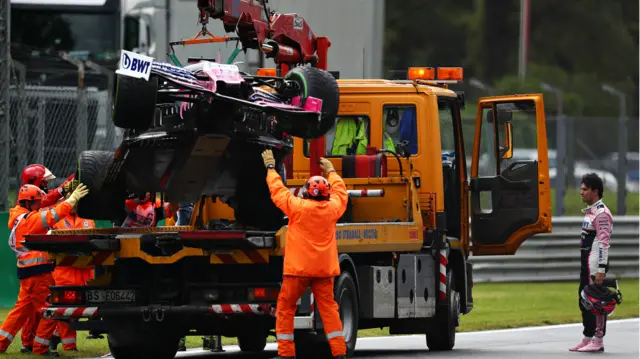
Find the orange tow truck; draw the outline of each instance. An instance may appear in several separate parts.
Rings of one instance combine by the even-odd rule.
[[[467,261],[470,255],[513,255],[525,240],[538,233],[551,233],[551,209],[546,126],[542,94],[526,94],[480,98],[473,133],[463,133],[461,109],[464,105],[464,94],[448,88],[463,80],[462,68],[409,68],[406,80],[368,79],[338,79],[340,98],[338,114],[333,128],[323,138],[311,140],[294,138],[291,164],[285,184],[298,196],[305,181],[314,171],[314,156],[326,156],[344,179],[349,191],[349,206],[336,228],[341,274],[335,278],[335,297],[339,304],[349,356],[353,355],[359,329],[389,327],[392,334],[424,334],[430,350],[452,350],[461,314],[468,314],[473,308],[473,266]],[[150,228],[116,228],[85,230],[56,230],[46,235],[27,237],[26,247],[48,251],[58,265],[94,265],[104,267],[104,273],[84,287],[52,287],[51,305],[43,310],[45,317],[60,320],[77,319],[77,329],[107,333],[113,357],[126,359],[132,351],[148,358],[173,358],[182,335],[219,335],[237,337],[241,351],[262,351],[275,327],[275,307],[281,278],[287,219],[275,230],[251,229],[234,226],[234,211],[219,198],[204,196],[196,203],[190,226],[170,226]],[[301,299],[295,320],[296,342],[303,349],[325,341],[322,322],[309,291]],[[512,149],[524,146],[537,149],[537,160],[510,161]],[[464,137],[473,137],[473,148],[464,148]],[[471,159],[470,178],[466,166],[468,155]],[[480,157],[491,158],[480,167]]]

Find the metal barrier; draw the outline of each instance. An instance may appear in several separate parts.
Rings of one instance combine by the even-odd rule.
[[[514,256],[469,256],[469,262],[473,263],[473,278],[475,283],[486,282],[519,282],[579,280],[580,260],[580,251],[579,247],[581,228],[583,217],[574,216],[570,217],[554,217],[552,221],[553,228],[550,234],[537,235],[525,241]],[[610,268],[607,276],[619,278],[639,277],[639,231],[640,216],[614,216],[613,223],[613,231],[609,251]]]

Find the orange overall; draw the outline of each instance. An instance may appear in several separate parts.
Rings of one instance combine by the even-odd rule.
[[[46,306],[46,299],[50,293],[49,286],[55,285],[52,274],[53,266],[46,253],[25,248],[22,243],[26,234],[45,234],[59,221],[67,216],[71,210],[71,204],[67,202],[62,202],[53,208],[43,209],[39,211],[30,211],[20,206],[16,206],[10,210],[10,218],[14,218],[14,225],[9,240],[9,245],[16,254],[17,258],[18,276],[20,280],[20,289],[16,303],[0,327],[0,352],[4,352],[12,342],[16,334],[28,319],[35,312],[39,313],[41,308]],[[38,325],[32,351],[36,354],[43,354],[48,352],[49,340],[56,326],[56,322],[49,319],[41,319]]]
[[[67,266],[61,266],[55,268],[53,275],[56,286],[79,286],[84,285],[94,277],[92,267],[83,268]],[[59,321],[56,327],[56,331],[55,335],[59,336],[63,345],[63,349],[67,351],[76,349],[76,331],[70,328],[69,324],[65,322]],[[56,224],[53,229],[74,229],[95,228],[95,224],[93,220],[84,219],[77,216],[76,212],[72,212],[69,216]]]
[[[297,198],[284,185],[276,170],[270,169],[267,174],[267,181],[273,203],[286,214],[289,219],[286,237],[283,274],[283,282],[277,302],[276,315],[276,335],[278,346],[278,355],[285,357],[295,357],[294,332],[294,318],[298,300],[306,289],[310,286],[321,315],[326,336],[329,342],[333,356],[346,355],[346,346],[343,335],[338,305],[334,299],[333,278],[340,274],[336,238],[335,239],[336,224],[346,209],[348,198],[344,181],[334,172],[330,172],[327,179],[331,187],[330,198],[324,201]]]

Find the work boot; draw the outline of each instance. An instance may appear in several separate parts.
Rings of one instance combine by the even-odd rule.
[[[49,348],[50,351],[55,351],[57,350],[57,346],[61,343],[61,338],[58,336],[52,336],[50,341]]]
[[[47,352],[39,355],[46,357],[57,357],[61,356],[55,351],[49,351]]]
[[[589,344],[583,347],[578,350],[580,352],[595,352],[604,351],[603,338],[594,337]]]
[[[569,349],[569,351],[577,351],[582,348],[586,346],[591,342],[592,338],[588,337],[584,337],[580,343]]]
[[[22,346],[22,348],[20,350],[21,353],[28,353],[32,352],[32,346]]]

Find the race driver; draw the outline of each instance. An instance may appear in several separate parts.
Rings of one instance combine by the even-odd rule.
[[[583,176],[581,182],[581,195],[583,202],[589,206],[583,210],[585,214],[582,226],[582,232],[580,245],[581,255],[581,263],[580,282],[578,290],[579,296],[584,287],[594,283],[602,284],[609,267],[608,254],[610,240],[613,228],[613,221],[611,212],[602,200],[603,194],[603,181],[596,173],[590,173]],[[583,338],[581,342],[568,350],[582,352],[593,352],[604,351],[603,338],[606,332],[606,315],[596,314],[584,308],[578,296],[583,323]]]
[[[17,258],[17,273],[20,283],[20,289],[16,303],[3,322],[0,328],[0,353],[4,353],[13,340],[16,334],[33,311],[38,311],[46,305],[46,300],[50,293],[49,287],[54,284],[52,273],[54,265],[48,258],[47,253],[28,249],[21,244],[25,235],[34,234],[44,234],[58,222],[68,216],[71,210],[78,202],[82,198],[88,194],[87,188],[80,183],[68,199],[51,208],[45,209],[41,208],[41,200],[46,197],[41,188],[28,184],[21,187],[18,194],[18,204],[10,210],[10,218],[14,223],[9,239],[9,244]],[[49,340],[56,326],[56,322],[49,319],[41,319],[38,325],[33,347],[33,352],[40,355],[51,356],[59,356],[58,353],[49,351]]]
[[[294,329],[294,318],[298,299],[310,285],[311,290],[318,306],[333,358],[338,359],[346,359],[346,344],[344,340],[338,306],[334,298],[333,278],[340,274],[336,238],[335,239],[336,224],[346,209],[348,198],[345,183],[335,171],[331,162],[321,157],[320,165],[327,177],[315,176],[308,179],[305,185],[305,198],[297,198],[285,187],[279,174],[275,169],[275,160],[271,150],[265,150],[262,155],[267,172],[266,179],[273,203],[289,218],[286,239],[283,272],[283,281],[277,301],[276,316],[276,336],[278,347],[278,358],[295,358]]]

